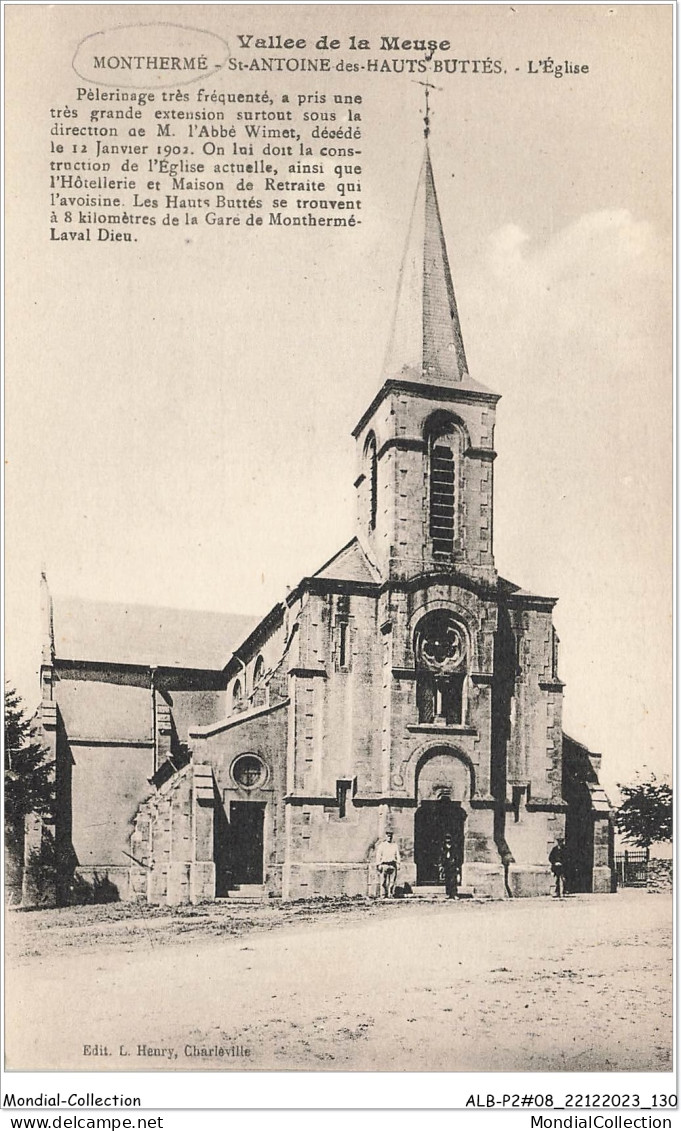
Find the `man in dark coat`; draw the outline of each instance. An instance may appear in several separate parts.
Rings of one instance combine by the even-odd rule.
[[[458,894],[459,872],[460,866],[459,855],[456,850],[451,834],[446,834],[443,844],[440,860],[440,865],[445,885],[446,895],[450,898],[457,898]]]
[[[566,864],[565,843],[563,838],[559,838],[549,854],[549,861],[551,866],[551,870],[555,878],[555,897],[562,898],[565,894],[565,878]]]

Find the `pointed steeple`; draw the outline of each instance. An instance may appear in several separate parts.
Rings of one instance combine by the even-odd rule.
[[[458,312],[438,203],[429,148],[427,141],[403,260],[399,276],[398,293],[391,335],[384,371],[385,379],[400,377],[435,384],[457,384],[474,385],[469,376]]]
[[[42,564],[40,579],[41,634],[42,638],[42,665],[51,665],[54,661],[55,656],[53,610],[53,605],[46,574],[46,567]]]
[[[469,376],[428,145],[430,119],[428,97],[432,85],[426,83],[425,152],[402,266],[390,343],[380,389],[352,432],[357,442],[358,542],[382,579],[405,580],[444,570],[497,585],[492,542],[493,478],[495,410],[500,396]]]

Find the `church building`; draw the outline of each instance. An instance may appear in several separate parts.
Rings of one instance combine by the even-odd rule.
[[[463,850],[463,892],[500,898],[550,894],[553,883],[547,856],[559,838],[565,838],[572,891],[612,891],[611,807],[598,781],[599,757],[564,735],[553,598],[527,591],[497,575],[493,553],[494,427],[498,395],[469,374],[429,153],[426,144],[384,375],[353,433],[356,447],[356,524],[354,536],[332,559],[301,581],[263,619],[53,600],[43,579],[44,630],[41,725],[56,762],[55,841],[59,903],[104,888],[120,898],[174,904],[251,894],[288,899],[377,894],[376,845],[391,831],[401,853],[397,887],[407,893],[440,885],[440,853],[447,833]]]

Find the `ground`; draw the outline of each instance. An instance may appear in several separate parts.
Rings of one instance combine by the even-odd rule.
[[[672,897],[625,889],[616,895],[488,902],[345,901],[242,907],[224,903],[176,910],[119,905],[8,913],[6,978],[7,1068],[104,1070],[204,1069],[671,1071]]]

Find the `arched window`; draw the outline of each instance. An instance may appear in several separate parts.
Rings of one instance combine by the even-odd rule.
[[[243,697],[243,693],[241,681],[238,678],[233,685],[232,698],[232,707],[233,711],[237,711],[241,709]]]
[[[348,658],[348,622],[340,622],[339,625],[339,660],[338,660],[340,668],[347,668]]]
[[[251,702],[253,707],[260,707],[266,705],[267,699],[267,688],[264,682],[265,670],[265,662],[263,656],[259,655],[256,660],[253,670],[252,689]]]
[[[558,669],[559,659],[559,649],[560,641],[555,629],[555,627],[552,627],[552,677],[555,681],[559,679]]]
[[[461,725],[464,720],[464,692],[467,657],[466,637],[461,627],[447,610],[436,610],[426,615],[420,622],[415,633],[414,646],[417,674],[416,694],[419,722],[425,724],[438,722],[447,725]]]
[[[377,517],[378,495],[378,469],[377,448],[375,436],[371,433],[366,442],[365,452],[367,463],[367,475],[369,486],[369,526],[370,530],[375,529]]]

